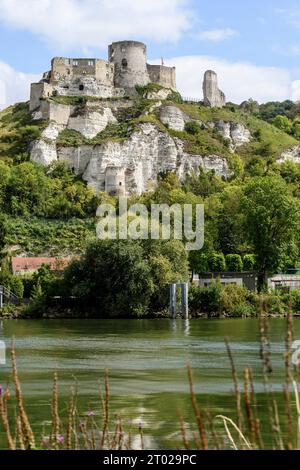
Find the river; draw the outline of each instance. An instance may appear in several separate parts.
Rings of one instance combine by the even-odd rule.
[[[187,422],[194,422],[191,410],[186,367],[188,361],[193,367],[195,389],[202,408],[207,407],[214,416],[221,413],[235,418],[234,403],[232,397],[233,386],[229,362],[224,345],[224,336],[229,337],[242,383],[242,371],[247,366],[251,366],[255,375],[256,389],[260,396],[259,407],[264,421],[265,401],[259,354],[259,328],[257,319],[199,320],[113,320],[4,320],[0,326],[0,340],[5,341],[9,353],[11,339],[15,337],[19,372],[27,410],[35,429],[39,433],[49,425],[53,373],[57,370],[59,377],[60,410],[63,415],[66,410],[71,387],[78,382],[79,407],[83,416],[90,411],[100,415],[99,382],[103,385],[104,370],[109,369],[112,410],[122,415],[126,426],[131,420],[135,429],[142,423],[146,446],[150,449],[173,449],[180,440],[179,429],[179,416],[182,415]],[[270,324],[272,343],[274,375],[273,381],[275,392],[281,392],[284,378],[283,357],[286,319],[271,319]],[[9,354],[7,364],[0,366],[0,384],[4,385],[11,380]],[[300,320],[295,318],[295,338],[300,340]],[[137,432],[134,438],[137,447],[139,437]]]

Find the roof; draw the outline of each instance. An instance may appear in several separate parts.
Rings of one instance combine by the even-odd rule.
[[[61,271],[67,267],[70,263],[71,257],[58,258],[44,257],[12,257],[11,264],[12,262],[12,269],[14,273],[30,271],[36,271],[44,265],[50,265],[50,269],[53,271]]]

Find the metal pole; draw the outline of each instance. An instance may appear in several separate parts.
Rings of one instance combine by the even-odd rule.
[[[173,319],[176,318],[177,314],[176,295],[176,284],[170,284],[170,312],[171,316]]]
[[[188,319],[189,318],[188,299],[188,283],[184,283],[182,284],[181,285],[181,297],[182,299],[181,304],[182,316],[184,319]]]

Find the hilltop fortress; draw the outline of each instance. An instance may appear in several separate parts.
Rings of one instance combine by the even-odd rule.
[[[144,86],[150,83],[155,83],[167,89],[176,91],[176,72],[175,67],[167,67],[163,65],[147,65],[147,52],[146,45],[140,42],[132,41],[113,42],[108,49],[108,61],[97,59],[74,59],[57,57],[52,60],[51,71],[45,73],[42,80],[38,83],[31,84],[30,110],[34,110],[39,107],[41,99],[46,99],[56,94],[64,96],[89,96],[103,98],[133,96],[137,94],[136,85]]]
[[[108,48],[108,60],[94,59],[76,59],[57,57],[52,60],[51,70],[44,74],[41,81],[31,85],[30,109],[34,120],[44,121],[46,126],[42,131],[40,138],[31,144],[31,160],[43,165],[49,165],[55,161],[65,161],[76,175],[80,175],[95,191],[105,191],[114,196],[121,195],[139,194],[154,186],[159,174],[168,171],[175,171],[181,179],[193,171],[199,171],[199,167],[214,171],[225,179],[230,174],[226,158],[222,155],[202,153],[199,144],[199,152],[189,152],[184,137],[186,123],[197,120],[180,108],[181,97],[177,91],[175,67],[170,67],[148,64],[146,44],[134,41],[113,42]],[[217,76],[212,70],[205,73],[203,85],[204,100],[202,104],[211,107],[221,107],[225,105],[225,95],[218,89]],[[232,139],[232,148],[243,144],[249,137],[247,132],[221,123],[218,128],[227,140]],[[198,126],[209,134],[215,124],[207,125],[198,120]]]

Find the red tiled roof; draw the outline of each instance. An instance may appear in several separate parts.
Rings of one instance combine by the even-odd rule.
[[[36,257],[28,257],[30,258],[22,257],[12,257],[12,269],[14,273],[22,272],[27,271],[36,271],[43,265],[50,265],[50,269],[54,271],[61,271],[67,267],[70,263],[71,257],[58,258]]]

